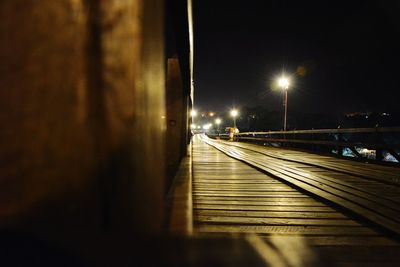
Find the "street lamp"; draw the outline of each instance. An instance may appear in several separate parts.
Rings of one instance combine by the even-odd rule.
[[[195,110],[191,110],[190,114],[192,118],[193,117],[196,117],[197,115],[197,111]]]
[[[212,123],[208,123],[204,125],[203,124],[203,129],[207,131],[212,127]]]
[[[285,94],[284,105],[285,109],[284,120],[284,131],[286,131],[287,127],[287,115],[288,97],[288,91],[290,83],[288,78],[287,78],[283,76],[278,80],[278,83],[279,87],[283,90]]]
[[[234,110],[231,110],[230,114],[233,118],[234,123],[234,127],[236,130],[236,116],[238,115],[238,111],[236,109],[232,109]]]
[[[216,118],[218,119],[215,119],[215,123],[217,124],[217,128],[218,136],[220,132],[220,128],[219,127],[222,121],[220,118]]]
[[[197,111],[193,109],[190,111],[191,122],[193,126],[194,124],[194,128],[191,129],[195,129],[196,128],[194,123],[195,123],[194,119],[197,115]]]

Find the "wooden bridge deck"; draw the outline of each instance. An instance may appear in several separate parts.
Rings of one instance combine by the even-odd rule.
[[[242,234],[255,233],[275,248],[284,252],[288,250],[288,244],[294,240],[311,246],[313,252],[337,266],[400,266],[400,245],[397,234],[398,208],[399,186],[397,181],[398,169],[379,166],[363,166],[332,158],[294,151],[266,150],[262,147],[240,143],[232,143],[212,140],[204,137],[196,136],[193,143],[193,210],[194,232],[201,235]]]

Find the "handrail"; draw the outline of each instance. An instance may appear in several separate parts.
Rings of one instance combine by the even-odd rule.
[[[400,145],[388,145],[372,143],[352,142],[329,141],[309,140],[287,139],[258,138],[256,137],[239,137],[240,140],[249,140],[262,141],[277,142],[288,143],[309,144],[321,145],[336,146],[342,147],[355,146],[366,146],[371,149],[387,149],[391,148],[400,149]]]
[[[348,148],[359,158],[363,157],[357,152],[357,147],[366,148],[376,150],[375,159],[379,161],[383,160],[383,152],[386,151],[390,153],[399,163],[400,161],[400,156],[398,150],[400,150],[400,140],[393,139],[389,142],[383,136],[386,134],[391,134],[393,133],[400,134],[400,127],[377,127],[373,128],[361,128],[327,129],[280,131],[256,132],[235,133],[233,140],[240,141],[248,141],[268,143],[276,143],[285,144],[292,146],[308,148],[320,150],[319,145],[328,148],[333,148],[340,152],[343,148]],[[218,138],[229,139],[228,135],[220,134]],[[217,137],[217,135],[209,134],[210,137]],[[343,134],[355,134],[350,136],[346,136]],[[319,136],[323,134],[328,134],[325,136]],[[363,135],[367,133],[367,137]]]
[[[376,127],[374,128],[351,128],[323,129],[301,130],[279,131],[256,132],[250,132],[238,133],[234,135],[263,135],[286,134],[315,134],[338,133],[383,133],[400,132],[400,127]]]

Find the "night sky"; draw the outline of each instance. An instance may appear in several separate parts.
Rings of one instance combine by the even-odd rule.
[[[289,113],[302,112],[316,113],[321,112],[337,113],[352,112],[397,112],[398,104],[400,49],[400,4],[395,1],[320,1],[269,1],[265,0],[253,1],[195,0],[194,6],[195,48],[195,107],[202,110],[225,111],[234,106],[238,107],[262,105],[272,110],[282,110],[282,92],[272,89],[273,80],[284,71],[292,76],[294,84],[289,92]]]

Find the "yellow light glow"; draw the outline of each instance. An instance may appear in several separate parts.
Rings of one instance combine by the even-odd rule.
[[[197,111],[195,110],[191,110],[190,114],[191,116],[192,117],[198,116],[197,115]]]
[[[218,117],[215,121],[215,122],[217,125],[221,124],[222,120],[219,118]]]
[[[233,109],[233,111],[232,109],[230,113],[232,117],[236,117],[238,115],[238,111],[235,109]]]
[[[303,77],[307,75],[307,70],[305,66],[298,66],[296,72],[298,75]]]
[[[195,124],[191,124],[190,127],[191,129],[195,129],[197,126]]]
[[[212,117],[216,114],[213,112],[209,112],[209,116]]]
[[[290,84],[289,79],[285,77],[281,77],[278,81],[279,88],[280,86],[283,89],[288,89],[288,88]]]
[[[203,125],[202,129],[203,128],[205,130],[209,130],[212,126],[212,124],[210,123]]]

